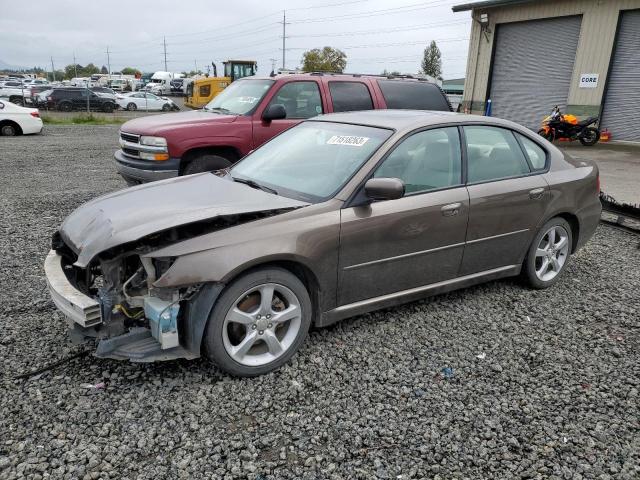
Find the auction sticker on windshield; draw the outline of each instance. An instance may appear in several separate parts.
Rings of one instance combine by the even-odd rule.
[[[354,136],[347,136],[333,135],[327,142],[327,144],[336,145],[347,145],[359,147],[363,146],[369,139],[368,137]]]

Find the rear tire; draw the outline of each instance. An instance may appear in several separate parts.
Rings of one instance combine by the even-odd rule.
[[[528,251],[524,261],[522,275],[529,285],[535,289],[544,289],[550,287],[558,281],[569,262],[573,242],[571,225],[561,217],[555,217],[544,224],[537,233]]]
[[[305,340],[312,320],[312,306],[308,292],[300,279],[287,270],[273,267],[255,270],[244,275],[235,280],[225,289],[217,300],[209,317],[203,340],[204,355],[221,369],[234,376],[251,377],[274,371],[290,360]],[[268,292],[271,298],[264,297],[263,292]]]
[[[8,122],[6,123],[0,124],[0,135],[5,136],[16,136],[21,134],[22,132],[19,126],[16,124],[12,122]]]
[[[62,102],[58,104],[58,110],[66,112],[68,112],[72,111],[72,104],[69,102]]]
[[[232,162],[228,159],[222,156],[213,154],[203,154],[191,160],[184,170],[182,174],[187,175],[198,173],[214,171],[220,170],[231,166]]]
[[[600,137],[600,131],[596,128],[592,127],[588,127],[584,129],[583,134],[579,137],[579,141],[585,146],[593,146],[599,141]]]
[[[132,102],[127,105],[127,110],[129,111],[133,111],[137,110],[137,106],[136,104]]]
[[[10,102],[16,105],[23,106],[24,106],[24,99],[20,97],[11,97],[10,100]]]

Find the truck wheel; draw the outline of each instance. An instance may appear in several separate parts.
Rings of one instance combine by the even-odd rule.
[[[216,302],[208,320],[203,341],[204,353],[207,358],[229,374],[237,376],[250,377],[268,373],[280,367],[294,355],[304,341],[311,323],[312,307],[308,291],[300,279],[288,271],[280,268],[261,268],[240,277],[228,285]]]
[[[137,110],[137,105],[134,103],[132,102],[128,104],[126,109],[129,111],[133,111]]]
[[[598,129],[593,127],[587,127],[579,138],[579,141],[585,146],[592,146],[597,143],[600,137],[600,133]]]
[[[193,159],[185,168],[182,175],[188,175],[198,173],[220,170],[229,167],[233,162],[222,156],[211,154],[203,154]]]

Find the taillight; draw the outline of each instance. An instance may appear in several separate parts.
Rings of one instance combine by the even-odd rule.
[[[34,112],[31,112],[30,114],[32,117],[39,118],[40,116],[38,111]]]

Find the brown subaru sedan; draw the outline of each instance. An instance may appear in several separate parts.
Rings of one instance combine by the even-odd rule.
[[[44,267],[53,301],[68,319],[72,339],[97,341],[96,356],[142,362],[206,356],[231,375],[252,376],[275,370],[294,355],[312,325],[321,327],[351,316],[494,279],[519,275],[533,288],[547,288],[559,280],[572,255],[594,234],[600,215],[598,168],[592,163],[571,159],[545,140],[517,124],[493,118],[438,112],[381,110],[320,116],[299,124],[260,147],[228,170],[187,176],[139,186],[97,198],[72,212],[55,235]]]

